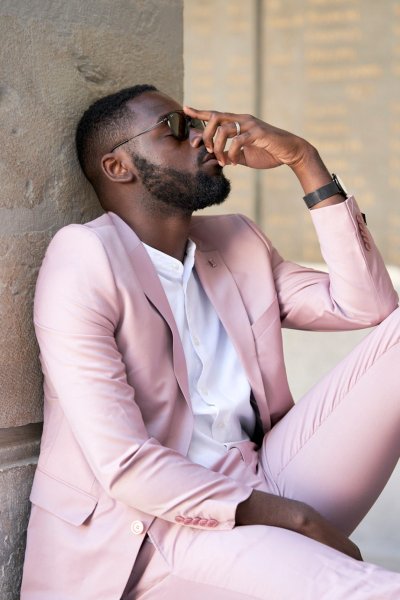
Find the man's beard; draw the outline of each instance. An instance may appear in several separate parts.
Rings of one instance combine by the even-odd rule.
[[[214,205],[221,204],[230,193],[230,181],[220,172],[209,174],[199,170],[195,175],[186,172],[159,166],[133,152],[132,159],[138,170],[139,176],[144,186],[149,193],[152,200],[151,204],[153,208],[161,210],[167,214],[176,213],[190,214],[195,211]],[[206,149],[202,148],[199,153],[198,160],[199,168],[207,153]]]

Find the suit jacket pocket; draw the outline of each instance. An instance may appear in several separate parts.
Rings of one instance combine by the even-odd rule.
[[[263,335],[263,334],[276,319],[280,317],[280,310],[278,301],[276,296],[273,301],[257,320],[251,325],[253,333],[255,339],[257,339]]]
[[[97,498],[67,483],[55,478],[38,468],[36,471],[33,486],[31,492],[30,499],[33,504],[51,513],[70,524],[77,526],[82,525],[91,515],[96,507],[98,502]]]

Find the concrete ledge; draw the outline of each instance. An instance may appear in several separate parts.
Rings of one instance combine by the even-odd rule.
[[[29,496],[38,456],[42,424],[33,424],[21,427],[0,430],[0,513],[1,517],[0,540],[0,600],[18,600],[24,554],[26,533],[30,507]]]
[[[8,468],[21,464],[35,464],[39,453],[40,443],[40,439],[42,431],[42,423],[36,423],[28,425],[14,428],[0,429],[0,473]]]

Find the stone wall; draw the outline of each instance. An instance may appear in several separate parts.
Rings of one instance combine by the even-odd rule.
[[[0,131],[2,140],[0,202],[0,395],[0,600],[18,599],[25,532],[29,506],[27,500],[39,446],[42,412],[42,383],[31,316],[34,285],[44,251],[54,233],[66,223],[87,221],[99,214],[99,206],[89,186],[80,174],[74,152],[74,128],[80,114],[94,99],[123,87],[144,82],[153,83],[177,98],[182,98],[183,61],[182,50],[182,0],[121,0],[111,3],[104,0],[28,0],[2,0],[0,7],[1,70],[0,93]]]

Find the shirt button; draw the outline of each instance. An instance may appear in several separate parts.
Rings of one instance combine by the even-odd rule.
[[[131,530],[133,534],[138,535],[142,534],[144,530],[144,525],[141,521],[137,520],[131,523]]]
[[[199,339],[195,336],[194,335],[193,342],[195,346],[199,346],[200,344],[200,343]]]

